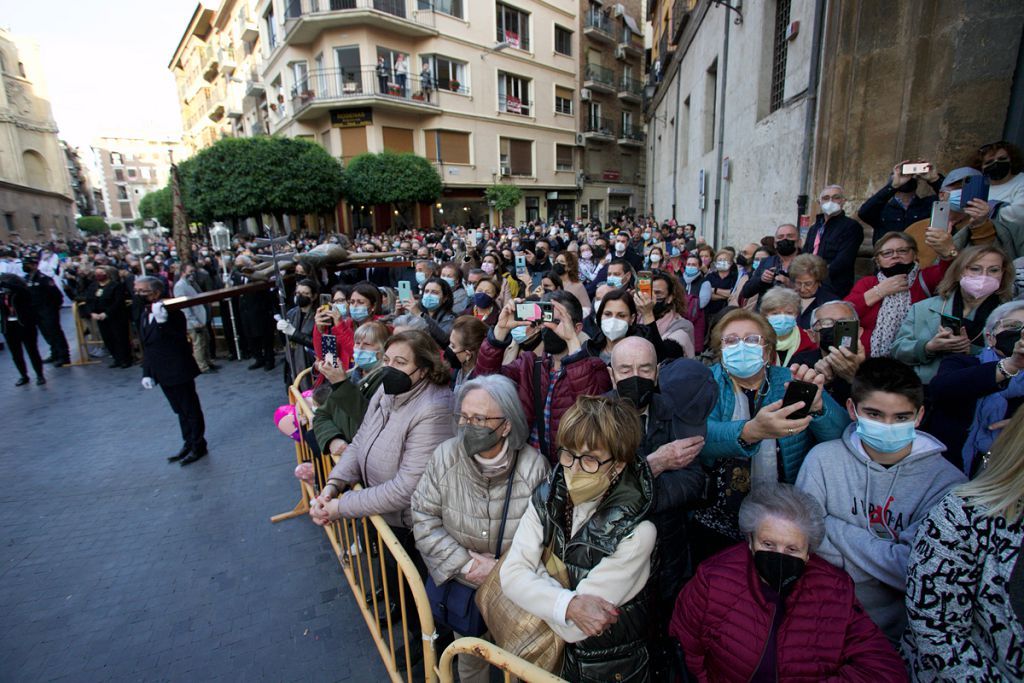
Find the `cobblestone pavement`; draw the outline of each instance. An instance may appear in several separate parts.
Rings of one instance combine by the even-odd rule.
[[[197,383],[207,422],[210,455],[185,469],[164,460],[181,447],[177,422],[161,391],[140,388],[141,369],[108,369],[105,364],[48,370],[48,385],[15,387],[16,373],[7,350],[0,352],[0,412],[4,440],[0,460],[0,681],[175,681],[252,680],[281,681],[386,681],[379,657],[323,533],[303,518],[270,525],[269,516],[292,509],[298,494],[291,443],[273,427],[272,412],[285,396],[280,372],[247,371],[245,363],[223,361],[221,373],[199,377]]]

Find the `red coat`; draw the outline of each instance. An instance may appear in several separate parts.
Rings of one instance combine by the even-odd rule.
[[[607,368],[600,358],[588,356],[581,352],[563,359],[561,368],[557,377],[551,407],[550,432],[546,436],[549,452],[544,454],[553,465],[555,461],[555,438],[561,418],[580,395],[599,396],[610,390],[611,382]],[[535,353],[522,351],[515,361],[507,365],[501,365],[505,349],[493,343],[489,334],[480,348],[475,369],[477,375],[487,375],[499,372],[513,380],[516,384],[520,401],[531,429],[535,423],[534,382],[533,378]],[[541,374],[542,401],[547,395],[551,365],[550,356],[544,356]]]
[[[335,326],[331,328],[329,333],[335,335],[337,343],[337,353],[340,367],[346,369],[350,368],[354,350],[354,322],[349,318],[342,318]],[[323,360],[323,354],[321,346],[322,333],[319,325],[314,325],[313,339],[315,356],[319,360]]]
[[[854,305],[860,321],[861,339],[866,357],[870,357],[870,342],[872,333],[877,323],[877,319],[881,306],[881,302],[877,302],[874,306],[869,307],[866,303],[864,297],[867,291],[879,284],[878,275],[869,275],[858,280],[844,300]],[[911,305],[935,295],[937,287],[952,261],[941,261],[937,264],[923,269],[910,287]],[[922,280],[927,289],[922,284]]]
[[[777,634],[777,667],[779,682],[861,681],[865,683],[887,683],[908,680],[903,660],[856,600],[853,581],[846,573],[813,554],[803,574],[785,601],[786,612]],[[701,564],[695,575],[678,596],[669,629],[684,649],[688,668],[702,682],[749,682],[761,659],[774,614],[773,606],[764,598],[748,545],[742,544],[722,552]]]

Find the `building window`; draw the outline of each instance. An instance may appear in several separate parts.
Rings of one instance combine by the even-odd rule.
[[[499,2],[496,6],[497,18],[497,33],[496,38],[499,43],[504,42],[511,47],[529,51],[530,47],[529,22],[529,14]]]
[[[431,161],[439,161],[446,164],[471,164],[470,152],[471,146],[469,133],[460,131],[434,130],[425,131],[426,139],[425,146],[426,158]]]
[[[554,31],[554,48],[556,53],[572,56],[572,38],[573,32],[561,26],[555,24]]]
[[[37,233],[42,233],[43,229],[42,230],[41,217],[38,215],[33,215],[32,219],[34,228]]]
[[[498,71],[498,105],[499,111],[527,116],[531,113],[530,107],[531,103],[529,98],[530,92],[530,79]]]
[[[532,141],[501,137],[499,141],[501,175],[524,176],[533,176],[533,157]]]
[[[298,96],[309,90],[308,81],[308,63],[305,61],[297,61],[289,64],[293,79],[293,97]]]
[[[770,112],[774,112],[783,105],[788,45],[786,37],[790,20],[791,0],[776,0],[776,10],[774,28],[770,100]]]
[[[604,132],[609,128],[602,115],[602,108],[601,103],[595,102],[591,102],[588,107],[587,126],[587,131],[598,132]]]
[[[111,165],[118,166],[123,165],[123,158],[121,154],[116,152],[110,152],[110,161]]]
[[[16,232],[15,216],[13,213],[4,213],[5,222],[5,226],[8,232]]]
[[[573,159],[573,145],[556,144],[556,154],[555,167],[557,171],[572,171],[574,166]]]
[[[126,187],[122,185],[117,185],[118,195],[118,199],[124,201],[129,199],[128,193]]]
[[[717,58],[706,72],[705,80],[704,99],[703,107],[704,111],[704,153],[708,153],[714,148],[716,131],[717,81]]]
[[[463,11],[463,0],[418,0],[418,9],[423,10],[429,10],[446,14],[462,19],[464,18]]]
[[[124,182],[124,171],[119,168],[114,169],[115,180],[119,182]]]
[[[468,63],[437,55],[428,55],[421,58],[429,63],[431,72],[436,82],[436,89],[458,92],[465,94],[469,92]]]
[[[135,168],[128,168],[127,171],[127,177],[130,179],[135,179],[137,176],[137,169]]]
[[[267,42],[270,49],[274,49],[278,45],[278,40],[276,22],[272,3],[270,8],[264,16],[265,27],[267,32]]]
[[[555,93],[555,112],[563,114],[573,114],[574,91],[565,87],[556,86]]]

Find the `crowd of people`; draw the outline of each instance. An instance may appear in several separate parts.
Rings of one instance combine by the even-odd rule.
[[[398,254],[365,268],[297,267],[282,316],[269,289],[235,298],[240,352],[257,368],[275,368],[275,346],[284,346],[288,384],[305,368],[316,411],[302,439],[338,460],[309,513],[319,526],[347,517],[381,515],[421,571],[438,625],[454,634],[484,637],[571,680],[1024,680],[1024,446],[1024,277],[1024,177],[1019,149],[1002,142],[982,147],[973,163],[943,175],[930,164],[911,176],[897,163],[887,185],[849,216],[843,187],[829,185],[817,195],[821,211],[806,232],[789,223],[744,246],[709,245],[692,225],[646,217],[434,228],[354,237],[350,250]],[[117,366],[132,364],[113,332],[115,313],[98,302],[111,287],[142,275],[141,320],[160,320],[156,289],[181,295],[250,282],[259,248],[239,238],[234,253],[218,255],[198,243],[191,260],[158,249],[138,262],[114,245],[90,245],[64,293],[84,299]],[[199,371],[213,372],[209,309],[186,307],[187,332]],[[487,666],[470,655],[458,656],[460,681],[488,681]],[[984,175],[989,197],[959,204],[965,182]],[[935,201],[948,202],[949,227],[931,225]],[[871,263],[859,258],[866,232],[854,216],[873,229]]]

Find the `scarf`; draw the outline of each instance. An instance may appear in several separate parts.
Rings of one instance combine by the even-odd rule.
[[[779,480],[778,474],[777,443],[775,439],[765,439],[760,442],[757,450],[751,458],[750,475],[751,488],[777,484]],[[737,383],[733,380],[734,398],[734,409],[732,419],[746,421],[752,419],[746,395]],[[766,382],[768,369],[766,368]]]
[[[900,328],[909,311],[912,301],[909,287],[907,291],[899,292],[885,297],[881,300],[875,327],[872,332],[870,341],[871,357],[885,357],[890,355],[891,347]],[[908,283],[912,286],[918,277],[919,267],[916,262],[913,268],[907,276]],[[884,282],[888,277],[880,271],[876,276],[879,283]]]
[[[1002,430],[989,430],[988,426],[1005,418],[1009,399],[1024,396],[1024,372],[1015,377],[1011,378],[1006,388],[988,395],[978,400],[976,404],[974,418],[962,451],[964,472],[969,478],[973,461],[978,454],[986,454]],[[993,348],[987,346],[979,355],[980,363],[991,363],[1001,359]]]
[[[785,366],[785,362],[792,358],[795,351],[799,348],[801,341],[801,335],[799,327],[795,327],[785,339],[779,338],[776,345],[777,358],[779,365]]]

